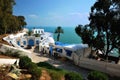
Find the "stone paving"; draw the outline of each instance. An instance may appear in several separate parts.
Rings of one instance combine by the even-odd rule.
[[[53,57],[45,56],[41,53],[36,51],[37,52],[32,51],[34,50],[34,46],[30,51],[34,53],[30,53],[32,54],[30,55],[33,62],[38,63],[36,62],[41,62],[45,61],[51,64],[56,67],[70,71],[78,72],[79,73],[85,78],[86,78],[88,74],[90,71],[90,70],[83,68],[80,67],[75,65],[74,64],[73,62],[69,60],[57,59]]]

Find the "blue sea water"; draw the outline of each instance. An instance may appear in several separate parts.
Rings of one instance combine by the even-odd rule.
[[[75,33],[75,27],[62,27],[62,28],[64,31],[63,35],[62,33],[60,37],[60,42],[64,43],[73,44],[77,44],[82,43],[82,41],[80,37]],[[52,26],[54,27],[49,26],[37,27],[29,26],[25,27],[29,29],[29,30],[33,30],[31,29],[36,28],[37,29],[38,28],[43,29],[46,31],[44,32],[49,32],[53,33],[54,40],[56,41],[57,39],[56,40],[57,34],[54,33],[56,28],[58,27],[56,27]],[[110,54],[114,56],[119,56],[119,54],[117,50],[113,50],[113,53],[115,54]]]
[[[64,33],[60,35],[60,42],[72,44],[77,44],[81,43],[81,39],[75,32],[75,27],[62,27],[62,28],[64,31]],[[57,38],[56,40],[57,34],[54,33],[56,28],[58,27],[56,27],[52,26],[54,27],[50,26],[44,26],[42,27],[34,27],[36,28],[40,28],[45,30],[45,32],[51,32],[55,35],[53,35],[56,42]],[[28,26],[25,28],[28,28],[30,30],[34,28],[33,26]]]

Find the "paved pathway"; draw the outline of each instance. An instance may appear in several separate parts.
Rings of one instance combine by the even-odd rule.
[[[30,55],[33,62],[38,63],[36,62],[41,62],[45,61],[51,64],[56,67],[70,71],[78,72],[79,73],[85,78],[86,78],[88,74],[90,71],[90,70],[83,68],[80,67],[73,64],[75,63],[71,62],[73,61],[67,60],[56,59],[52,57],[44,56],[42,54],[34,52],[32,51],[34,50],[34,48],[31,48],[33,49],[29,50],[33,52],[31,55]]]

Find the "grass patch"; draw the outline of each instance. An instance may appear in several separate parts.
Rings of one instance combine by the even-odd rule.
[[[66,73],[64,77],[65,77],[65,80],[83,80],[82,76],[80,74],[73,72],[69,72],[67,73]]]
[[[46,62],[40,62],[36,64],[40,67],[43,67],[47,69],[56,70],[57,71],[61,71],[62,69],[57,68],[53,66]]]
[[[89,79],[87,80],[108,80],[108,76],[104,73],[97,71],[93,71],[89,73],[87,78]]]
[[[82,77],[79,73],[71,72],[61,69],[55,67],[46,62],[41,62],[37,63],[38,66],[42,68],[45,68],[48,72],[51,77],[52,80],[62,80],[64,78],[66,80],[82,80]]]
[[[64,71],[58,71],[52,70],[48,70],[49,74],[50,75],[52,80],[57,80],[55,79],[60,80],[65,77],[63,76],[67,73]]]

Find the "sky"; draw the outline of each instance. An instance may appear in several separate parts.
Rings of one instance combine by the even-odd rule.
[[[76,26],[80,24],[85,25],[85,24],[89,24],[89,20],[88,19],[91,6],[95,3],[96,0],[15,0],[16,4],[13,9],[13,14],[18,16],[20,15],[24,16],[26,20],[25,21],[27,22],[27,26]]]

